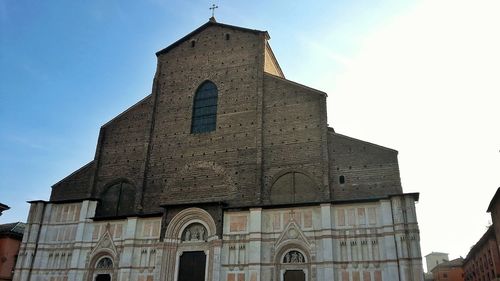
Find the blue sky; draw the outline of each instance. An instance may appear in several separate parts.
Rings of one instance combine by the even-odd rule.
[[[497,82],[500,72],[499,40],[496,33],[499,22],[500,7],[496,1],[455,1],[447,0],[425,1],[217,1],[216,17],[220,22],[269,31],[273,49],[287,78],[329,93],[328,106],[329,122],[338,132],[399,150],[402,183],[405,192],[421,192],[421,201],[418,205],[423,254],[433,251],[449,252],[452,256],[465,255],[470,247],[482,234],[488,221],[486,206],[500,183],[500,137],[496,104],[500,90]],[[155,53],[206,22],[210,16],[211,1],[178,1],[156,0],[134,1],[42,1],[0,0],[0,132],[0,201],[13,207],[0,218],[0,223],[27,219],[28,200],[48,199],[51,185],[93,159],[99,127],[149,93],[155,69]]]

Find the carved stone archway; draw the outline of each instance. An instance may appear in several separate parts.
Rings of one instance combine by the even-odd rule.
[[[291,240],[290,243],[286,243],[279,248],[275,256],[276,272],[275,280],[280,281],[285,281],[284,277],[287,271],[302,271],[305,277],[304,280],[308,281],[312,280],[311,277],[311,257],[302,244],[298,243],[293,243]]]
[[[204,270],[204,280],[219,280],[220,256],[222,242],[218,236],[215,221],[209,213],[201,208],[191,207],[181,211],[171,219],[165,231],[164,246],[165,248],[162,262],[163,266],[161,280],[177,280],[179,276],[182,256],[183,257],[197,253],[205,256],[204,266],[200,264],[200,268],[196,268],[196,270]]]

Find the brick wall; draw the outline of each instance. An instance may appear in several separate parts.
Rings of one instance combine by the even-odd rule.
[[[50,200],[55,201],[62,200],[66,200],[79,199],[89,197],[90,188],[91,184],[91,178],[95,170],[94,160],[68,176],[59,182],[53,185]]]
[[[231,206],[269,204],[274,182],[288,173],[299,173],[289,178],[298,179],[295,185],[300,194],[315,194],[302,200],[316,202],[337,199],[356,199],[402,192],[399,176],[396,151],[337,134],[327,129],[326,94],[283,78],[281,71],[267,42],[268,33],[213,23],[203,26],[158,54],[158,63],[152,94],[104,125],[101,129],[94,161],[54,186],[51,200],[75,199],[92,196],[101,197],[112,184],[122,180],[132,184],[136,188],[135,210],[150,213],[162,211],[159,205],[224,201]],[[198,87],[208,79],[218,87],[217,127],[214,132],[191,134],[193,98]],[[344,176],[346,183],[339,183],[339,176]]]
[[[331,130],[328,135],[328,143],[330,176],[329,178],[331,191],[335,200],[346,200],[375,197],[390,194],[397,194],[402,193],[397,158],[397,151],[335,133]],[[344,177],[345,182],[342,185],[340,177]]]
[[[119,179],[124,179],[133,184],[137,188],[137,193],[141,192],[142,181],[144,173],[143,169],[146,155],[146,145],[148,141],[151,116],[151,97],[150,95],[103,126],[100,133],[95,160],[97,168],[94,179],[92,196],[98,197],[102,195],[107,187],[114,183]]]
[[[145,206],[156,206],[162,203],[225,201],[231,202],[252,203],[258,202],[258,177],[260,114],[259,99],[262,89],[264,34],[259,32],[248,32],[217,26],[211,26],[194,35],[173,49],[159,56],[158,86],[155,125],[151,141],[152,145],[147,174],[148,178],[145,195]],[[217,127],[215,131],[197,134],[190,134],[193,98],[198,86],[207,80],[213,81],[218,89]],[[231,34],[228,41],[225,34]]]
[[[329,200],[329,191],[324,181],[328,176],[324,169],[326,165],[325,157],[326,141],[324,135],[326,131],[326,95],[316,90],[270,75],[264,75],[264,84],[263,145],[264,148],[263,159],[266,200],[272,191],[272,184],[285,172],[291,172],[295,171],[303,173],[312,179],[311,185],[315,185],[310,191],[317,193],[317,200]]]

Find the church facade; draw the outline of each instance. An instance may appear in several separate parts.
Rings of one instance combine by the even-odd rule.
[[[26,229],[13,280],[62,281],[72,280],[93,281],[269,281],[308,281],[337,280],[342,281],[423,280],[419,232],[415,209],[418,193],[403,193],[400,181],[397,151],[336,133],[327,123],[326,93],[286,79],[269,45],[267,32],[218,23],[213,18],[208,22],[156,54],[158,61],[151,94],[101,127],[94,160],[54,185],[49,201],[32,201]]]

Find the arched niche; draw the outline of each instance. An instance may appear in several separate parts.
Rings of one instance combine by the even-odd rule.
[[[186,232],[185,231],[189,229],[190,226],[196,226],[200,225],[204,227],[205,232],[205,240],[210,240],[211,238],[216,236],[216,226],[215,222],[212,217],[209,213],[202,209],[193,207],[194,208],[188,208],[183,210],[173,217],[167,227],[165,235],[165,239],[174,239],[182,242],[185,237]]]
[[[185,227],[182,233],[181,238],[182,242],[205,242],[207,239],[208,235],[206,227],[201,223],[195,222],[194,222]]]
[[[125,180],[117,180],[107,185],[100,194],[99,197],[100,200],[97,206],[96,213],[96,217],[103,217],[122,216],[134,214],[135,210],[135,203],[136,189],[134,185],[129,181]]]
[[[293,172],[287,172],[277,177],[274,181],[271,187],[270,199],[271,203],[276,204],[314,202],[320,200],[320,193],[318,188],[314,181],[307,175],[301,172],[291,171]]]

